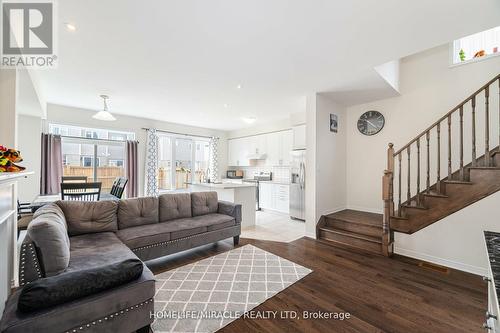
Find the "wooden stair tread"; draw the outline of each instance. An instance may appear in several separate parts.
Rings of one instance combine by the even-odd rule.
[[[440,198],[447,198],[450,196],[436,192],[431,192],[433,191],[426,193],[422,193],[423,196],[433,197]]]
[[[464,185],[472,185],[473,183],[469,181],[455,180],[444,180],[443,182],[447,184],[451,184]]]
[[[470,166],[472,167],[467,167],[467,169],[471,169],[484,170],[500,170],[500,167],[492,166]]]
[[[320,230],[329,232],[341,235],[366,241],[380,244],[383,242],[382,241],[381,237],[375,237],[348,231],[336,229],[333,228],[328,226],[322,226],[324,227],[320,227]]]
[[[429,209],[426,207],[421,205],[407,204],[405,204],[401,205],[405,208],[414,209],[425,210]]]
[[[374,213],[352,210],[348,209],[344,210],[334,213],[326,215],[325,214],[325,218],[330,219],[339,220],[351,223],[360,224],[378,227],[381,227],[383,222],[383,215]]]

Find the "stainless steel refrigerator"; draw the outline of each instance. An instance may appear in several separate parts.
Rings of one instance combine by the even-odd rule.
[[[296,219],[305,220],[305,191],[306,185],[305,176],[306,150],[295,150],[291,152],[292,158],[290,173],[291,171],[290,198],[290,207],[289,211],[291,217]]]

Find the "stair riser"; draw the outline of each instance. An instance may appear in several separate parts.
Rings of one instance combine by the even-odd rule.
[[[492,159],[493,166],[500,167],[500,154],[495,154]]]
[[[320,239],[322,239],[331,242],[332,244],[339,243],[345,246],[350,246],[354,248],[358,248],[364,250],[375,253],[380,254],[382,253],[382,246],[380,243],[376,243],[360,239],[338,234],[333,232],[330,232],[326,230],[320,230]]]
[[[493,175],[497,175],[499,180],[500,180],[500,170],[492,169],[471,169],[470,172],[470,176],[471,182],[479,182],[484,178],[486,174],[484,173],[488,173],[488,177],[496,177]]]
[[[336,229],[343,230],[369,236],[382,237],[382,227],[371,226],[362,224],[353,223],[335,219],[328,218],[325,224]]]

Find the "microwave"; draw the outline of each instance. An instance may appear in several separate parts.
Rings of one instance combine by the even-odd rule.
[[[226,178],[231,179],[242,179],[244,174],[242,170],[228,170],[226,174]]]

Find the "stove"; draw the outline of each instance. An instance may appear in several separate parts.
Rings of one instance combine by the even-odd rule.
[[[254,172],[252,178],[249,178],[243,179],[244,184],[245,183],[250,183],[255,184],[256,188],[256,209],[257,211],[261,210],[259,203],[259,182],[262,181],[268,181],[272,180],[272,172]]]

